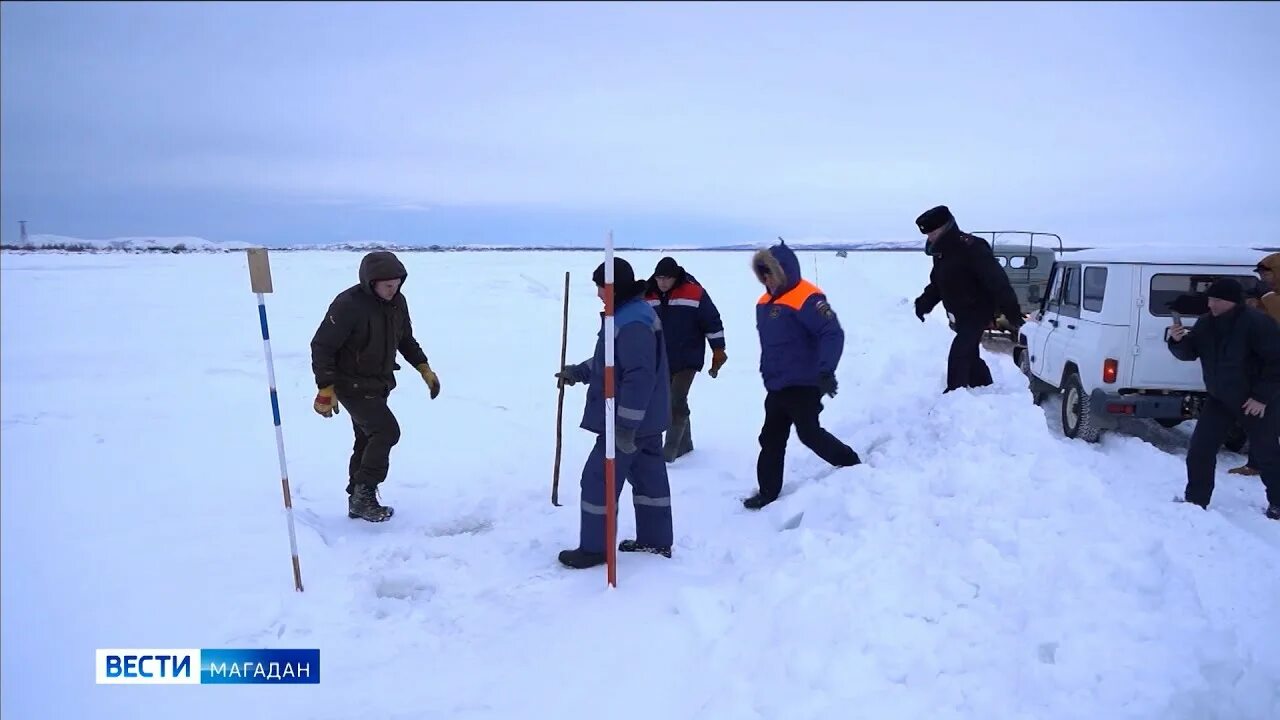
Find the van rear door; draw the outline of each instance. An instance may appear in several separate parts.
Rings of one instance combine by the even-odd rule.
[[[1207,291],[1212,282],[1221,277],[1234,277],[1248,290],[1257,282],[1246,268],[1223,266],[1142,266],[1139,282],[1139,318],[1137,330],[1137,354],[1134,358],[1132,381],[1135,388],[1196,391],[1204,391],[1200,362],[1181,362],[1170,353],[1166,344],[1167,330],[1173,323],[1171,305],[1180,306],[1183,325],[1193,327],[1197,316],[1207,312]]]

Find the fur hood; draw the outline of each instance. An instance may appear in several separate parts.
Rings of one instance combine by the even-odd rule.
[[[779,296],[796,286],[802,279],[799,260],[795,254],[785,243],[781,243],[766,249],[762,249],[753,254],[752,261],[753,272],[757,265],[769,268],[770,272],[781,279],[779,289],[774,295]]]

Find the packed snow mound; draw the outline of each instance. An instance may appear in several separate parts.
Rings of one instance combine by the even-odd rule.
[[[699,373],[691,391],[693,452],[670,465],[675,537],[674,558],[619,553],[618,588],[606,589],[604,569],[568,571],[555,558],[579,537],[578,474],[595,438],[577,428],[585,392],[566,388],[560,503],[550,506],[563,278],[571,270],[569,362],[589,356],[601,321],[591,273],[600,257],[566,253],[404,254],[414,329],[443,385],[436,401],[407,366],[389,401],[403,431],[380,497],[396,514],[382,525],[348,520],[344,489],[353,434],[349,418],[316,416],[308,344],[332,297],[356,281],[361,253],[299,252],[273,257],[275,292],[266,302],[305,592],[294,592],[262,340],[243,255],[5,256],[0,267],[2,616],[4,717],[187,718],[598,718],[602,712],[617,720],[923,718],[954,720],[1274,720],[1280,716],[1280,524],[1263,517],[1260,480],[1225,473],[1246,458],[1223,452],[1210,510],[1179,503],[1189,429],[1135,424],[1092,445],[1060,436],[1054,401],[1035,407],[1024,379],[998,344],[983,350],[996,384],[942,395],[950,333],[941,309],[919,323],[911,307],[930,270],[923,253],[801,253],[800,266],[826,293],[846,332],[837,397],[824,399],[823,424],[862,455],[864,465],[832,471],[792,436],[782,498],[758,513],[740,505],[753,488],[763,402],[754,311],[760,288],[741,254],[675,255],[707,288],[724,316],[728,361],[715,380]],[[91,684],[94,648],[320,648],[321,683],[305,688],[116,688]],[[619,502],[619,539],[635,532],[631,494]],[[646,276],[663,253],[622,254]]]
[[[169,237],[122,237],[110,239],[89,239],[47,234],[29,235],[26,242],[19,241],[10,247],[14,249],[48,251],[90,252],[229,252],[258,246],[253,244],[233,241],[214,242],[198,237],[181,236]]]

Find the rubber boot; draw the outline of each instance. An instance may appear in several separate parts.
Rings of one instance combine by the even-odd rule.
[[[694,449],[692,441],[692,434],[691,419],[687,418],[685,420],[683,437],[677,454],[677,458],[689,453]]]
[[[664,459],[668,463],[672,462],[681,454],[680,449],[684,441],[684,436],[687,430],[687,419],[675,419],[666,433],[663,450]]]

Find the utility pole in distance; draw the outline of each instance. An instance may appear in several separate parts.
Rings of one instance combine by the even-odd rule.
[[[23,220],[19,220],[20,228],[20,240],[22,245],[28,244],[28,235],[27,231],[26,226],[27,221]]]

